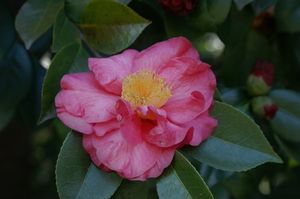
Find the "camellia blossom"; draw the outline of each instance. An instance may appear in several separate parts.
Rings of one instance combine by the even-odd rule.
[[[213,102],[213,96],[216,85],[216,79],[208,64],[200,61],[197,51],[193,48],[188,40],[182,37],[177,37],[156,44],[140,52],[129,49],[120,54],[105,58],[90,58],[88,61],[90,72],[65,75],[61,81],[61,90],[57,95],[55,101],[57,115],[64,124],[83,134],[83,146],[90,156],[95,165],[107,171],[116,171],[120,176],[132,180],[143,180],[159,176],[172,160],[176,149],[186,144],[197,146],[209,136],[217,124],[216,120],[208,114]]]

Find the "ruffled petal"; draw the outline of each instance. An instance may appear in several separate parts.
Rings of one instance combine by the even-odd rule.
[[[171,122],[166,118],[165,114],[161,114],[165,112],[159,110],[154,107],[150,107],[149,106],[147,115],[153,116],[153,120],[143,120],[142,123],[143,132],[143,136],[146,141],[159,147],[171,147],[176,145],[183,141],[185,137],[188,130],[188,128],[177,125]]]
[[[213,100],[213,96],[216,86],[216,81],[215,76],[211,70],[208,64],[206,64],[198,60],[193,59],[189,58],[177,58],[169,63],[164,67],[163,67],[159,73],[160,76],[163,77],[170,86],[172,90],[172,96],[169,100],[165,106],[170,106],[168,105],[174,101],[179,100],[183,98],[190,98],[195,92],[203,96],[204,105],[203,106],[203,110],[198,113],[200,114],[204,111],[208,110],[211,105]]]
[[[149,70],[156,72],[173,58],[178,57],[189,57],[195,59],[199,59],[199,56],[197,51],[193,48],[191,44],[186,38],[182,37],[177,37],[161,42],[157,43],[146,49],[140,52],[135,58],[133,71],[136,71],[144,69]]]
[[[68,74],[64,75],[60,83],[62,91],[63,90],[74,90],[87,92],[106,93],[100,86],[98,82],[96,80],[93,73],[91,72],[86,72],[84,73],[80,73]]]
[[[161,153],[157,161],[156,160],[156,164],[142,175],[134,178],[134,179],[131,180],[139,180],[143,181],[148,179],[149,178],[155,178],[161,175],[165,168],[167,168],[171,163],[175,153],[176,148],[168,148],[166,149],[161,151]]]
[[[114,106],[118,98],[115,96],[109,95],[105,95],[100,93],[92,92],[86,92],[74,90],[61,90],[57,95],[55,99],[55,105],[59,113],[64,111],[74,116],[79,117],[89,123],[93,123],[109,121],[115,117],[115,110]]]
[[[187,144],[189,144],[193,146],[197,146],[198,145],[205,140],[212,134],[214,129],[217,125],[217,120],[209,116],[208,112],[205,112],[189,123],[186,125],[192,127],[191,131],[189,131],[187,141],[188,139]]]
[[[168,102],[163,108],[167,113],[169,119],[173,122],[177,124],[184,124],[192,120],[202,113],[205,109],[205,101],[204,97],[201,93],[197,91],[193,91],[190,96],[186,96],[185,98],[174,98],[169,101]]]
[[[116,94],[119,95],[121,94],[122,86],[122,82],[123,78],[127,76],[130,72],[133,65],[133,61],[138,52],[135,50],[127,50],[122,53],[117,55],[106,58],[89,58],[88,62],[89,66],[89,69],[94,73],[96,78],[99,83],[104,89],[108,91]]]
[[[91,134],[93,131],[93,126],[85,121],[85,120],[80,117],[77,117],[73,115],[68,113],[69,112],[62,111],[64,112],[59,112],[57,113],[57,117],[66,125],[72,129],[73,129],[79,132],[86,134]]]
[[[117,172],[122,176],[128,179],[131,179],[141,175],[147,171],[155,164],[157,159],[161,152],[160,149],[145,142],[141,142],[134,144],[127,142],[127,139],[125,139],[121,130],[117,130],[110,132],[101,137],[99,137],[93,134],[88,136],[84,136],[84,146],[94,162],[98,163],[97,165],[103,165],[108,168]],[[89,144],[91,139],[92,146]]]
[[[105,122],[97,123],[93,126],[93,129],[96,135],[99,136],[103,136],[107,133],[120,128],[120,124],[118,120],[118,117],[117,117],[113,119]]]

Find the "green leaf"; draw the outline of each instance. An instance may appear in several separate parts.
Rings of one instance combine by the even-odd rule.
[[[87,71],[87,64],[88,54],[79,43],[74,43],[65,47],[58,52],[54,58],[44,79],[42,91],[42,108],[40,118],[40,123],[49,119],[55,116],[54,105],[54,99],[56,95],[60,89],[60,81],[64,74],[68,73],[77,72]]]
[[[134,42],[142,31],[151,23],[140,16],[128,7],[118,2],[111,0],[103,0],[101,1],[93,1],[88,5],[83,14],[81,22],[79,26],[82,31],[85,38],[89,45],[96,50],[107,54],[111,54],[119,52],[126,48]]]
[[[86,174],[86,175],[79,192],[78,193],[76,199],[106,199],[110,198],[117,189],[123,180],[115,173],[109,173],[102,171],[98,168],[91,164]]]
[[[285,0],[278,0],[277,4],[276,5],[275,10],[276,24],[279,31],[283,32],[287,32],[291,33],[298,32],[300,31],[300,4],[299,0],[289,0],[288,2]]]
[[[57,188],[59,195],[60,199],[99,199],[110,198],[117,189],[120,184],[122,179],[114,173],[107,173],[102,171],[91,164],[89,159],[87,155],[84,151],[82,147],[81,140],[81,136],[72,132],[66,137],[66,138],[59,154],[57,163],[56,168],[56,178]]]
[[[89,3],[90,3],[94,0],[65,0],[65,9],[68,16],[69,17],[75,22],[79,23],[83,13]],[[128,4],[131,0],[116,0],[119,2],[124,4]]]
[[[157,189],[160,199],[180,199],[184,198],[195,199],[213,199],[213,197],[207,186],[197,171],[181,153],[177,151],[175,155],[174,159],[171,165],[164,173],[159,179],[157,185]]]
[[[144,182],[132,181],[127,180],[123,180],[122,183],[118,189],[114,194],[111,199],[158,199],[158,196],[156,190],[155,184],[155,180],[149,180],[148,178],[148,180]]]
[[[238,9],[241,10],[247,5],[254,1],[255,0],[234,0],[235,3]]]
[[[226,18],[230,10],[231,6],[231,0],[200,0],[197,4],[193,12],[189,15],[184,17],[164,12],[164,20],[166,31],[169,37],[183,35],[190,39],[191,41],[196,43],[199,42],[199,35],[211,31],[215,31],[218,25],[220,25]]]
[[[214,109],[211,114],[218,120],[218,125],[213,134],[203,143],[196,147],[188,147],[183,150],[186,154],[191,156],[199,161],[219,169],[231,171],[245,171],[267,162],[281,163],[281,159],[277,155],[267,141],[259,127],[255,122],[246,115],[233,107],[227,104],[215,101]]]
[[[200,1],[195,9],[195,13],[191,16],[191,20],[194,25],[198,28],[206,30],[209,27],[215,27],[223,22],[226,18],[230,10],[231,6],[231,0],[203,0],[201,1]]]
[[[289,90],[280,89],[276,90],[273,90],[270,94],[270,96],[273,100],[279,107],[279,109],[276,114],[275,116],[270,122],[272,128],[278,135],[287,140],[294,142],[300,142],[300,94],[296,92]]]
[[[43,0],[45,1],[37,0],[28,0],[22,7],[17,15],[15,24],[17,30],[25,44],[27,49],[32,45],[34,41],[40,37],[43,34],[51,27],[55,20],[58,13],[63,6],[64,0]]]
[[[245,9],[241,12],[236,10],[236,8],[233,8],[227,20],[220,26],[218,34],[225,45],[224,51],[222,55],[220,71],[220,77],[224,83],[228,86],[234,87],[239,87],[243,86],[246,82],[248,76],[252,68],[258,60],[267,60],[272,63],[275,59],[272,48],[270,45],[268,38],[259,32],[251,29],[251,25],[254,19],[254,13],[249,9]]]
[[[79,41],[80,39],[80,33],[79,31],[73,23],[69,21],[69,20],[65,15],[64,10],[61,10],[59,14],[58,14],[54,25],[53,34],[52,52],[56,52],[59,50],[63,47],[75,41]]]

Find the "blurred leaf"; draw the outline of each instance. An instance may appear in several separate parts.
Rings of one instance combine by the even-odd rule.
[[[70,22],[68,18],[66,17],[63,9],[62,9],[57,16],[54,26],[53,33],[53,37],[52,50],[53,52],[57,52],[59,50],[63,47],[75,41],[79,41],[80,39],[80,33],[79,31],[74,24]]]
[[[254,0],[252,4],[252,5],[254,9],[256,14],[260,14],[265,11],[272,6],[276,4],[275,3],[278,1],[276,0]]]
[[[212,114],[218,121],[218,125],[214,132],[214,134],[198,147],[186,147],[184,150],[185,153],[191,156],[199,161],[218,169],[233,171],[245,171],[267,162],[281,163],[281,159],[277,155],[267,141],[259,127],[253,120],[243,113],[231,106],[221,102],[215,101],[214,109]]]
[[[274,118],[272,119],[270,123],[272,128],[278,135],[287,140],[294,142],[300,142],[300,94],[296,92],[290,90],[278,89],[279,90],[275,90],[271,91],[270,96],[279,107],[279,109],[276,114]]]
[[[122,183],[118,189],[114,194],[112,197],[112,199],[158,199],[158,198],[155,185],[155,181],[151,180],[148,180],[144,182],[133,181],[123,180]]]
[[[189,162],[181,153],[177,151],[171,165],[164,173],[159,179],[157,185],[158,194],[160,199],[179,199],[186,198],[193,199],[193,198],[214,199],[210,191],[205,183],[201,177],[196,170]]]
[[[113,173],[107,173],[102,171],[91,164],[87,154],[85,152],[82,147],[81,136],[73,132],[71,132],[66,138],[59,154],[56,167],[56,174],[57,188],[59,195],[61,199],[96,199],[109,198],[113,194],[123,180]]]
[[[228,199],[232,198],[230,196],[229,190],[226,189],[223,185],[219,184],[213,187],[212,188],[211,190],[214,197],[214,198],[219,199]]]
[[[39,119],[40,123],[55,116],[54,105],[54,99],[56,95],[60,89],[60,81],[64,74],[74,72],[81,72],[87,70],[87,63],[88,55],[87,53],[80,44],[75,42],[75,43],[68,45],[60,50],[53,59],[48,71],[44,79],[43,87],[42,92],[42,107],[41,114]]]
[[[13,46],[15,39],[14,23],[12,18],[10,15],[2,2],[0,2],[0,38],[1,36],[0,45],[0,59],[1,61],[11,47]]]
[[[83,13],[89,3],[90,3],[94,0],[65,0],[65,9],[68,17],[69,17],[75,22],[79,23]],[[131,0],[114,0],[124,4],[128,4]]]
[[[275,14],[277,27],[280,32],[287,32],[291,33],[298,32],[300,31],[300,1],[298,0],[289,0],[288,2],[285,0],[278,0],[275,9]]]
[[[214,97],[214,99],[218,101],[223,101],[221,92],[220,92],[218,88],[215,90]]]
[[[208,165],[201,163],[197,160],[191,157],[191,162],[197,170],[209,187],[212,187],[219,183],[219,182],[224,180],[229,177],[233,174],[233,172],[225,171],[216,169]]]
[[[204,30],[206,32],[211,28],[216,28],[216,26],[222,23],[226,18],[230,10],[231,6],[231,0],[201,0],[197,5],[194,12],[190,17],[190,20],[193,25],[194,26],[198,29]]]
[[[219,34],[218,34],[225,45],[225,49],[223,53],[222,58],[220,61],[220,69],[216,72],[219,73],[219,80],[224,81],[225,85],[233,87],[234,86],[240,87],[244,85],[246,81],[251,69],[255,63],[259,60],[264,60],[272,62],[274,58],[272,52],[272,47],[268,39],[262,34],[251,29],[251,25],[253,21],[254,16],[250,9],[246,9],[240,12],[233,8],[230,15],[226,21],[222,25],[219,30]]]
[[[294,159],[295,160],[299,163],[300,163],[300,143],[293,142],[289,142],[285,140],[280,139],[279,137],[275,136],[276,141],[279,143],[281,149],[283,149],[287,155]]]
[[[164,18],[166,31],[169,37],[178,36],[183,35],[191,40],[196,43],[199,41],[201,34],[211,31],[215,31],[218,25],[222,23],[226,18],[229,12],[231,5],[231,0],[202,0],[197,3],[196,7],[194,10],[190,15],[186,16],[178,16],[171,13],[165,13]]]
[[[222,97],[223,101],[229,104],[234,105],[239,105],[243,102],[248,100],[245,92],[244,91],[238,88],[225,88],[227,89],[223,89],[222,93]]]
[[[51,27],[55,20],[58,13],[63,6],[64,0],[43,0],[45,1],[37,0],[28,0],[22,7],[17,15],[15,24],[17,30],[25,44],[28,50],[33,43],[37,39],[43,34]]]
[[[255,0],[234,0],[235,3],[238,9],[241,10],[247,5],[254,1]]]
[[[96,50],[107,54],[111,54],[119,52],[126,48],[134,42],[141,33],[150,23],[149,21],[141,17],[128,7],[120,3],[110,0],[103,0],[101,1],[93,1],[88,5],[83,14],[82,19],[80,25],[79,25],[89,45]]]
[[[9,122],[13,115],[17,107],[21,101],[25,96],[29,90],[30,86],[32,82],[32,68],[31,61],[26,51],[22,45],[15,43],[11,50],[8,53],[4,60],[0,60],[0,96],[1,94],[0,103],[0,131]]]

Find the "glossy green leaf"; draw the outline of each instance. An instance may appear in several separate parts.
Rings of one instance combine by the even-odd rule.
[[[47,0],[43,1],[39,0],[28,0],[22,7],[17,15],[15,24],[17,30],[25,44],[26,48],[30,48],[34,41],[47,31],[53,24],[55,20],[58,13],[63,6],[64,0]]]
[[[255,0],[234,0],[235,3],[238,9],[241,10],[247,5],[254,1]]]
[[[79,23],[83,13],[89,3],[90,3],[94,0],[65,0],[65,9],[67,13],[68,16],[75,22]],[[131,0],[115,0],[117,1],[124,4],[128,4]]]
[[[267,141],[259,127],[255,122],[246,115],[228,104],[216,101],[214,107],[212,114],[218,121],[218,125],[213,134],[204,142],[197,147],[188,147],[183,150],[186,154],[191,156],[199,161],[219,169],[231,171],[245,171],[267,162],[281,163],[281,159],[277,155]]]
[[[300,142],[300,94],[296,92],[289,90],[277,89],[279,90],[273,90],[270,94],[270,96],[277,105],[279,106],[279,110],[277,112],[275,116],[270,122],[272,128],[278,135],[287,140],[294,142]]]
[[[79,31],[73,23],[69,21],[69,20],[65,15],[64,10],[61,10],[56,19],[53,30],[53,37],[52,50],[53,52],[57,52],[59,50],[63,47],[75,41],[79,41],[80,39],[80,33]]]
[[[64,74],[68,73],[77,72],[87,71],[87,64],[88,54],[79,43],[74,43],[65,47],[59,51],[53,59],[48,71],[44,79],[42,91],[42,108],[40,118],[40,123],[55,116],[54,105],[54,99],[56,95],[60,89],[60,81]]]
[[[176,152],[173,162],[170,166],[159,179],[157,185],[157,189],[160,199],[180,199],[184,198],[191,199],[212,199],[213,197],[207,186],[200,175],[196,170],[190,163],[180,152]]]
[[[60,199],[107,199],[111,197],[121,183],[122,179],[114,173],[107,173],[97,168],[92,164],[91,164],[87,154],[83,150],[81,142],[81,135],[71,132],[66,138],[59,154],[57,163],[56,168],[56,178],[57,188],[59,195]]]
[[[88,5],[83,14],[81,22],[79,26],[82,31],[85,38],[89,45],[96,50],[107,54],[111,54],[116,53],[126,48],[134,42],[142,31],[151,23],[140,16],[128,7],[121,3],[111,0],[103,0],[101,1],[93,1]]]
[[[121,185],[120,185],[118,189],[111,198],[112,199],[158,199],[158,196],[156,191],[155,180],[148,180],[143,182],[135,181],[123,180]]]
[[[298,0],[289,0],[288,2],[285,0],[278,0],[275,9],[276,24],[279,31],[283,32],[287,32],[291,33],[298,32],[300,31],[300,1]]]
[[[122,182],[122,178],[121,178],[115,173],[108,173],[103,171],[91,164],[86,174],[85,178],[79,191],[77,195],[76,199],[106,199],[110,198],[117,189],[121,183]]]

